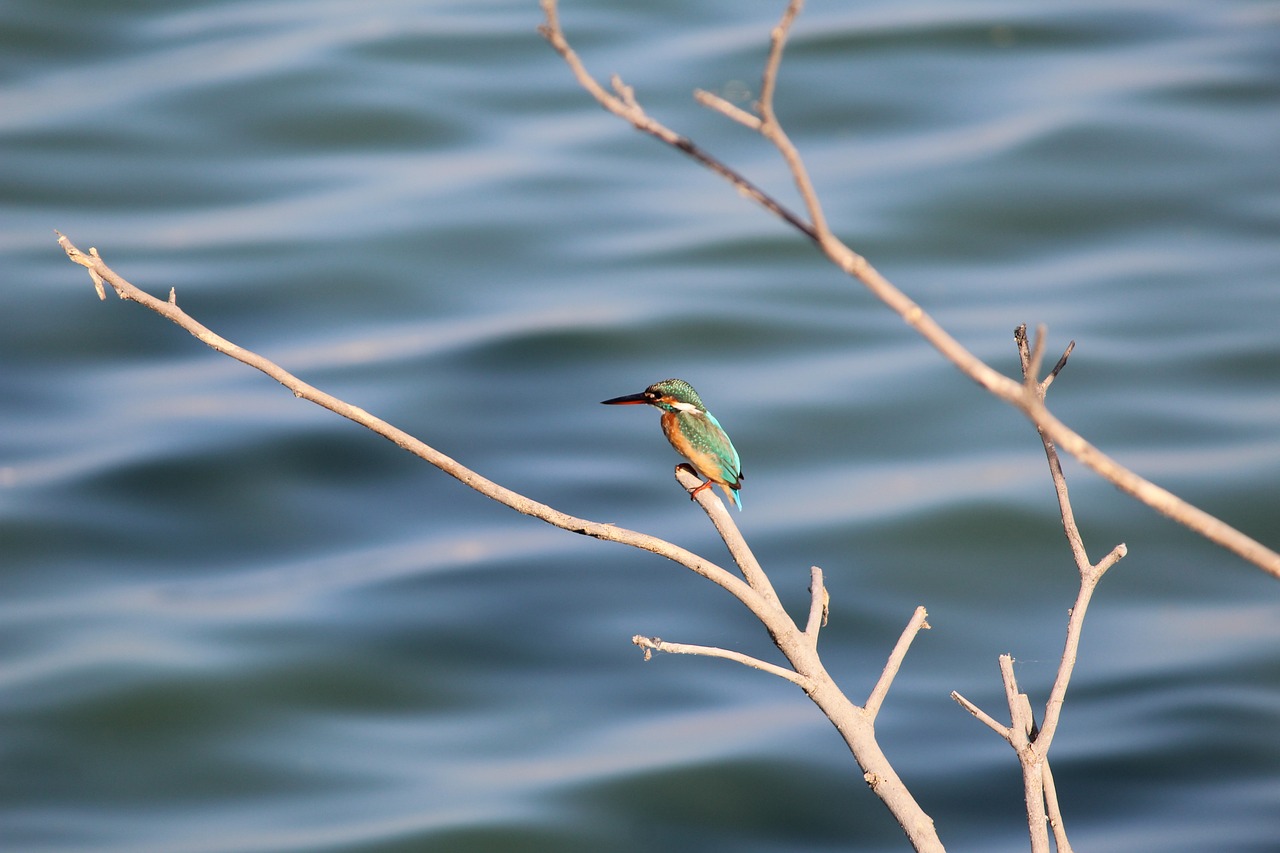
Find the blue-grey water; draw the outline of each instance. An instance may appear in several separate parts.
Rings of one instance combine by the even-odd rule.
[[[19,851],[900,851],[907,845],[829,725],[793,685],[724,661],[639,655],[633,633],[777,656],[743,607],[689,572],[656,557],[554,530],[489,502],[379,438],[305,402],[130,302],[102,301],[54,242],[54,228],[222,334],[515,489],[574,514],[644,530],[724,561],[723,547],[677,485],[655,412],[597,405],[671,375],[692,381],[733,437],[746,466],[741,525],[794,614],[804,614],[809,565],[823,566],[834,598],[821,650],[850,695],[864,698],[916,604],[931,612],[879,719],[883,747],[953,850],[1025,851],[1020,775],[1010,749],[947,698],[955,689],[1002,717],[997,655],[1009,651],[1037,708],[1052,678],[1076,581],[1038,439],[1023,418],[982,394],[798,236],[706,172],[598,109],[538,35],[535,1],[8,0],[0,11],[0,849]],[[836,230],[979,355],[1012,374],[1016,324],[1048,324],[1054,356],[1073,338],[1078,349],[1049,396],[1055,412],[1120,460],[1272,546],[1280,540],[1280,6],[1260,1],[810,2],[788,50],[777,108],[808,161]],[[1068,830],[1078,851],[1269,851],[1280,841],[1280,584],[1130,500],[1068,460],[1078,519],[1095,560],[1123,540],[1130,552],[1098,590],[1052,758]],[[794,205],[788,177],[768,145],[690,99],[702,87],[749,106],[779,3],[563,0],[564,26],[596,74],[620,73],[651,111]]]

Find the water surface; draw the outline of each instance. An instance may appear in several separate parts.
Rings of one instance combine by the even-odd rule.
[[[0,237],[7,309],[0,313],[0,538],[2,542],[0,835],[5,849],[32,851],[798,851],[906,849],[829,725],[792,685],[725,662],[663,657],[646,664],[628,640],[636,633],[776,655],[742,606],[665,560],[552,530],[490,503],[362,429],[311,406],[134,305],[98,299],[53,241],[54,228],[221,333],[513,488],[571,513],[643,530],[723,560],[712,530],[677,488],[655,413],[596,405],[670,375],[693,381],[733,436],[747,470],[741,526],[794,614],[804,613],[809,565],[824,567],[834,599],[822,652],[852,697],[864,696],[917,603],[931,613],[879,720],[882,745],[953,850],[1026,850],[1019,777],[1011,751],[947,698],[956,689],[999,716],[998,654],[1012,652],[1035,706],[1051,684],[1075,581],[1038,440],[1022,418],[986,397],[795,235],[699,168],[599,110],[537,34],[535,2],[15,2],[0,10]],[[1013,373],[1015,325],[1047,323],[1053,352],[1078,341],[1050,402],[1066,421],[1126,464],[1277,548],[1280,211],[1278,15],[1269,3],[810,3],[790,44],[777,102],[839,232],[980,356]],[[1280,791],[1280,627],[1277,583],[1067,464],[1078,519],[1095,560],[1123,540],[1130,550],[1097,595],[1052,758],[1067,824],[1077,850],[1256,851],[1274,847]],[[563,24],[592,70],[623,75],[650,111],[795,205],[787,174],[764,142],[690,100],[695,87],[750,105],[777,4],[564,2]]]

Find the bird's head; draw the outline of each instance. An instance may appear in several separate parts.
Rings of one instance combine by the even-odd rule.
[[[667,379],[649,386],[643,392],[602,401],[603,404],[614,405],[648,404],[668,412],[675,411],[692,411],[705,412],[706,408],[691,385],[681,379]]]

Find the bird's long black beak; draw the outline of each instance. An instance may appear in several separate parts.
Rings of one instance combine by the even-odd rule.
[[[619,405],[646,404],[650,402],[649,398],[643,392],[635,394],[627,395],[609,399],[601,402],[602,404],[609,405]]]

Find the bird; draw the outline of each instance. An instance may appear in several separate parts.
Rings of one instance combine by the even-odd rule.
[[[684,380],[672,378],[652,384],[642,392],[601,401],[605,405],[650,405],[662,411],[661,426],[666,437],[676,451],[688,460],[705,481],[690,493],[691,500],[713,483],[719,485],[741,512],[742,506],[738,492],[743,476],[739,455],[718,420],[710,413],[693,387]]]

